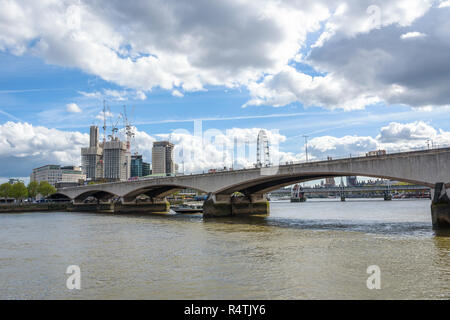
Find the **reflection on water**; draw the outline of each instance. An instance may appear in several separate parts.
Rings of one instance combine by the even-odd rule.
[[[450,298],[450,238],[448,233],[436,233],[431,229],[430,202],[425,200],[397,201],[360,201],[350,200],[346,202],[334,201],[309,201],[305,203],[271,202],[271,217],[204,219],[199,215],[176,215],[164,216],[56,213],[0,214],[0,299],[30,298],[57,299],[74,298],[96,299],[125,298],[150,299],[287,299],[321,298],[364,299]],[[66,287],[66,267],[74,264],[80,266],[82,275],[82,290],[70,292]],[[366,286],[366,270],[369,265],[378,265],[381,269],[382,290],[368,290]]]

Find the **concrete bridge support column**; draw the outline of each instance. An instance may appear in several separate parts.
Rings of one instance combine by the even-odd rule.
[[[450,229],[450,199],[446,191],[445,183],[436,183],[434,192],[434,196],[432,201],[431,208],[432,221],[433,229]]]
[[[85,212],[106,213],[113,213],[115,208],[115,204],[111,202],[83,203],[78,202],[74,201],[73,203],[68,205],[66,210],[72,212]]]
[[[260,215],[268,215],[270,211],[269,203],[265,195],[257,194],[241,197],[232,197],[229,195],[215,194],[211,194],[204,203],[203,208],[203,217],[222,217],[237,216]]]
[[[141,202],[134,200],[126,199],[122,199],[122,202],[115,205],[114,212],[117,213],[152,213],[165,214],[169,213],[170,209],[170,203],[164,198],[153,198],[151,201]]]

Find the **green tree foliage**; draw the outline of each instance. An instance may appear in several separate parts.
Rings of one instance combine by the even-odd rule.
[[[6,198],[11,197],[11,189],[12,185],[9,183],[4,183],[0,185],[0,198]]]
[[[39,184],[35,181],[33,181],[29,183],[27,188],[28,190],[28,196],[33,199],[36,198],[38,192],[38,188]]]
[[[28,190],[26,186],[21,182],[16,182],[18,183],[14,183],[11,187],[11,196],[17,200],[22,200],[28,197]]]
[[[44,197],[47,197],[52,194],[56,193],[57,190],[51,185],[46,181],[41,181],[36,191]]]

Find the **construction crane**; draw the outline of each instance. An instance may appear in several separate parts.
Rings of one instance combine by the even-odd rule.
[[[106,132],[107,128],[106,121],[106,102],[107,101],[103,100],[103,143],[107,142],[106,141]]]
[[[127,149],[130,153],[131,151],[131,140],[134,139],[135,135],[134,128],[131,124],[128,119],[126,106],[124,104],[123,108],[124,110],[122,114],[122,120],[123,118],[125,132],[126,138],[126,143]]]
[[[111,141],[115,140],[116,135],[118,131],[118,123],[121,117],[119,114],[119,116],[114,124],[113,125],[112,118],[111,119],[111,135],[108,136]]]

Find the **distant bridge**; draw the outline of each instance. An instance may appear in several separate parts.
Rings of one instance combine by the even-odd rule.
[[[300,191],[306,194],[323,193],[356,192],[360,193],[363,192],[383,192],[389,190],[394,192],[403,191],[429,191],[432,189],[426,186],[412,185],[393,185],[389,186],[385,185],[375,185],[373,186],[367,185],[365,186],[349,186],[341,187],[337,186],[331,187],[305,187]],[[279,189],[271,192],[271,195],[290,195],[292,190],[288,189]]]
[[[75,206],[82,204],[90,197],[97,199],[99,204],[109,203],[114,199],[124,206],[137,207],[137,196],[144,195],[149,197],[146,210],[151,210],[151,204],[159,204],[165,201],[165,196],[181,189],[195,189],[209,194],[209,198],[204,204],[204,216],[222,216],[242,214],[268,214],[269,208],[265,195],[271,191],[291,184],[330,177],[353,176],[365,176],[400,181],[423,186],[433,189],[437,187],[439,191],[439,200],[445,195],[445,187],[450,187],[450,148],[418,151],[321,161],[297,163],[277,166],[201,174],[156,178],[145,180],[131,181],[72,187],[59,189],[55,197],[65,197],[71,199]],[[234,196],[237,191],[245,196],[239,197]]]

